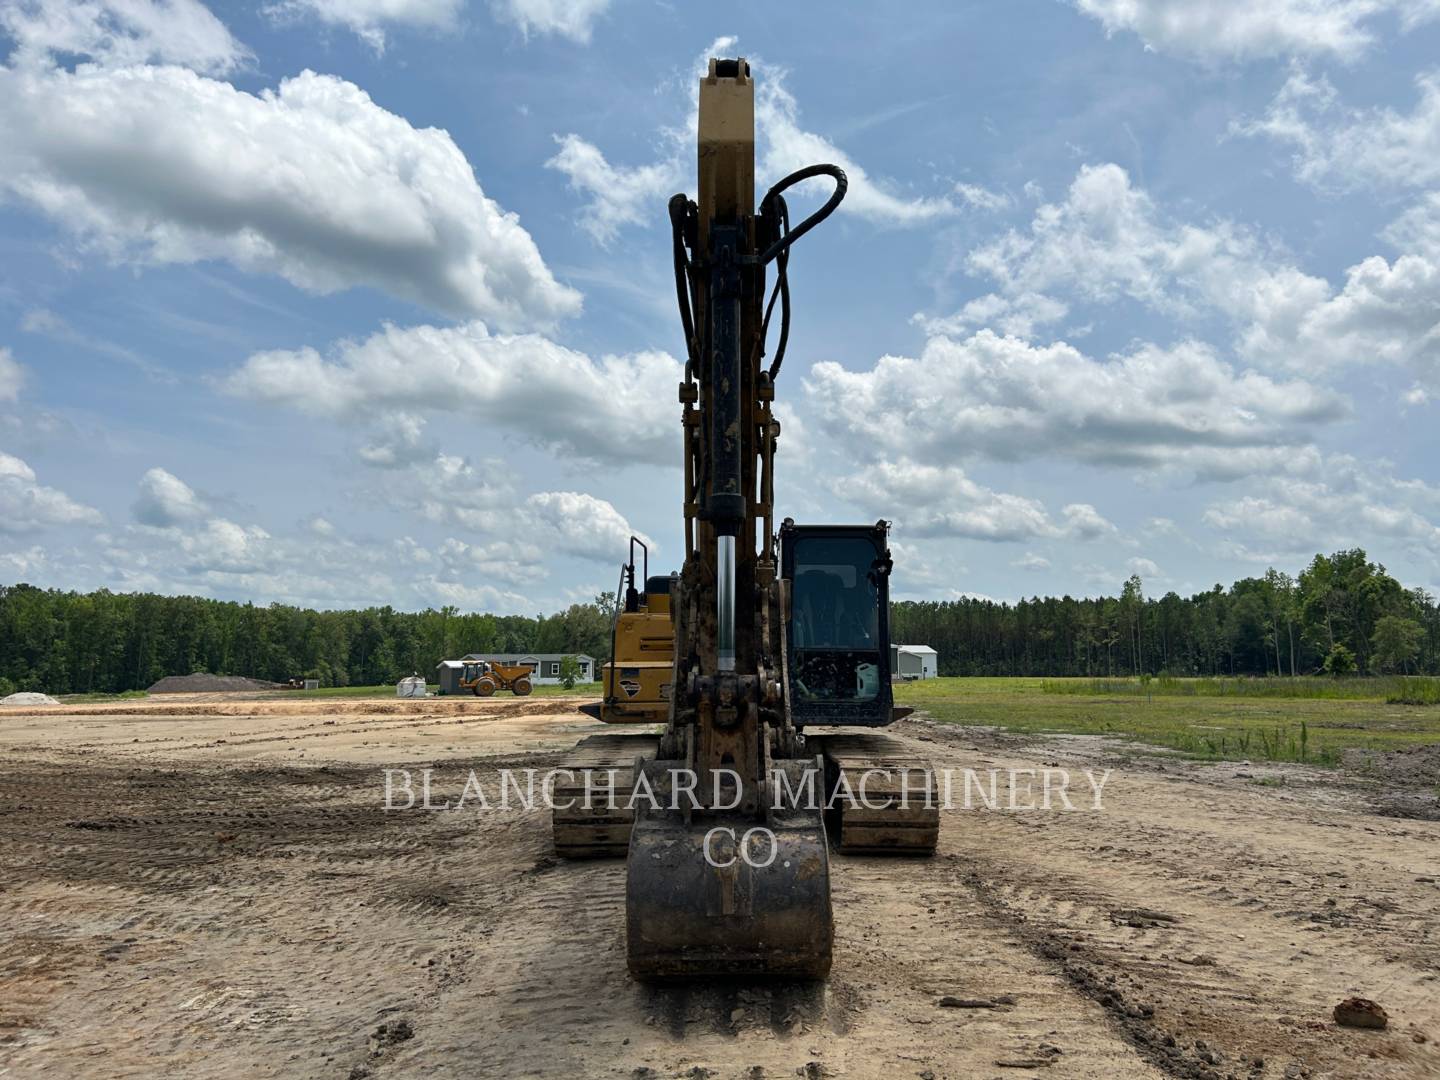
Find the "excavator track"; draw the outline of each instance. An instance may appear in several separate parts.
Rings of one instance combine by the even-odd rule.
[[[565,858],[592,858],[625,857],[635,816],[627,801],[634,781],[634,768],[638,758],[653,759],[659,746],[659,736],[642,733],[592,735],[580,741],[559,768],[573,773],[572,777],[557,776],[553,793],[552,829],[556,854]],[[615,793],[613,804],[607,799],[606,789],[612,787]],[[587,783],[591,806],[586,806]]]
[[[819,749],[825,763],[827,795],[832,796],[827,829],[842,854],[934,855],[939,834],[939,799],[933,767],[896,738],[877,733],[807,736],[808,747]],[[863,781],[865,797],[874,808],[859,804]],[[843,778],[845,791],[853,794],[853,800],[839,791]]]

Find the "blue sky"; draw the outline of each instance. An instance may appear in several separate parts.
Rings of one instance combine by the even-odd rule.
[[[842,211],[796,249],[794,334],[781,385],[780,513],[804,521],[892,519],[902,597],[1113,593],[1135,571],[1151,593],[1193,591],[1359,544],[1411,585],[1440,589],[1440,498],[1433,400],[1440,391],[1440,10],[1437,0],[1031,0],[994,4],[795,4],[671,5],[642,0],[296,0],[201,5],[197,0],[0,0],[0,580],[317,604],[547,611],[609,588],[631,530],[651,538],[659,566],[679,560],[678,350],[664,201],[693,185],[694,84],[707,55],[747,55],[759,82],[760,170],[767,181],[815,160],[839,161],[853,181]]]

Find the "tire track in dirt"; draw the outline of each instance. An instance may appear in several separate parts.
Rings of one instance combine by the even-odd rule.
[[[1424,823],[1397,824],[1327,800],[1278,799],[1245,786],[1195,782],[1193,776],[1131,769],[1117,776],[1102,813],[1028,815],[955,812],[971,825],[962,832],[968,882],[985,907],[1015,931],[1037,957],[1058,965],[1075,988],[1101,1004],[1138,1052],[1170,1075],[1208,1080],[1229,1076],[1433,1077],[1440,1074],[1433,1034],[1440,1021],[1440,891],[1414,871],[1434,858],[1440,831]],[[1350,993],[1383,1000],[1397,1030],[1381,1033],[1336,1028],[1329,1010]],[[973,733],[928,729],[932,752],[953,745],[974,738]],[[994,754],[997,764],[1034,767],[1034,757]]]
[[[836,967],[825,986],[705,984],[686,988],[648,988],[630,980],[624,962],[624,861],[557,863],[550,857],[544,819],[526,819],[513,839],[520,851],[539,860],[515,906],[500,908],[494,929],[466,963],[471,977],[444,993],[416,1026],[416,1036],[392,1059],[395,1075],[550,1077],[712,1076],[904,1076],[965,1077],[990,1075],[1000,1062],[1047,1060],[1057,1049],[1066,1066],[1058,1075],[1093,1078],[1158,1076],[1109,1028],[1102,1008],[1075,994],[1051,966],[1037,967],[1033,955],[991,917],[964,884],[955,859],[909,860],[831,856],[837,927]],[[946,994],[965,996],[1014,995],[1014,1003],[991,1010],[938,1009],[938,998]]]

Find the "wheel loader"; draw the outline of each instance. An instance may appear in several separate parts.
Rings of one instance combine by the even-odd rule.
[[[664,723],[659,732],[591,736],[566,763],[571,779],[554,787],[556,852],[569,856],[626,856],[627,960],[631,973],[646,982],[738,977],[824,978],[832,961],[831,850],[929,855],[939,835],[933,769],[896,739],[875,732],[907,713],[892,703],[888,638],[889,524],[807,525],[774,521],[774,469],[780,426],[772,408],[790,333],[789,263],[795,243],[832,214],[845,196],[848,180],[836,165],[815,164],[782,178],[755,204],[754,80],[745,59],[712,59],[699,87],[697,200],[678,194],[669,201],[675,286],[687,357],[678,393],[683,437],[685,558],[678,576],[650,578],[647,557],[638,590],[633,541],[598,718],[611,724]],[[793,226],[784,193],[805,182],[830,186],[820,207]],[[765,350],[778,303],[779,323],[773,358]],[[866,799],[839,798],[869,781]]]

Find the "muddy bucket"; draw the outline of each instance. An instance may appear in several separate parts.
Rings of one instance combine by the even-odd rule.
[[[681,811],[669,809],[669,771],[677,762],[646,762],[645,771],[662,809],[637,803],[627,862],[627,948],[630,973],[645,981],[684,981],[710,977],[824,979],[831,966],[833,930],[826,833],[819,807],[772,810],[763,816],[695,811],[687,824]]]

